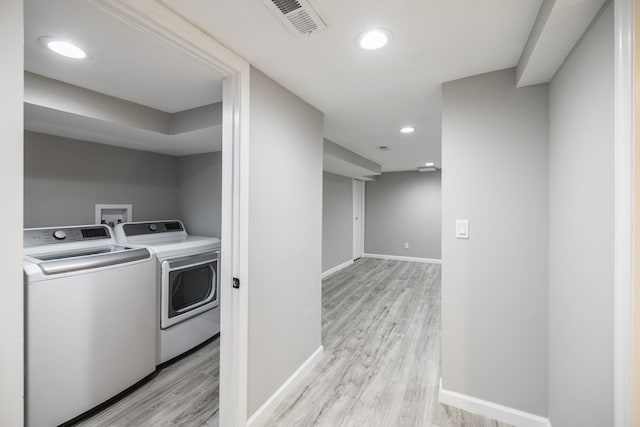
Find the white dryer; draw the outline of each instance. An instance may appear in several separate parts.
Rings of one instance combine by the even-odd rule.
[[[215,237],[196,236],[188,235],[182,222],[177,220],[167,221],[135,222],[118,224],[115,228],[116,239],[119,243],[131,246],[147,248],[157,255],[158,316],[157,325],[157,365],[165,363],[199,345],[220,332],[220,294],[219,269],[220,239]]]
[[[155,259],[148,249],[117,246],[108,226],[104,225],[28,229],[24,230],[25,324],[25,410],[26,426],[35,427],[56,426],[75,418],[108,400],[155,372],[155,318],[156,280]]]

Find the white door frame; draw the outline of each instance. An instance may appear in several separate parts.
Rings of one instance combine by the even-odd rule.
[[[615,111],[614,186],[615,190],[614,217],[614,427],[629,427],[633,425],[632,409],[633,395],[632,391],[633,365],[633,247],[634,167],[634,101],[635,87],[634,40],[635,36],[634,27],[634,0],[615,0]]]
[[[352,257],[354,260],[363,256],[364,256],[364,232],[365,228],[364,224],[365,218],[365,185],[364,181],[353,179],[352,181],[353,203],[352,215],[353,225],[353,240]],[[357,191],[360,191],[360,200],[357,200]],[[358,201],[360,204],[360,212],[357,212]],[[359,227],[359,235],[356,233]],[[356,249],[359,245],[360,251]]]
[[[250,66],[247,62],[157,0],[90,0],[91,2],[132,26],[156,37],[190,55],[210,67],[216,74],[226,76],[223,87],[222,149],[221,300],[220,370],[220,426],[245,427],[247,422],[247,368],[248,288],[247,284],[248,268],[248,193],[249,101],[249,80]],[[239,278],[242,285],[238,290],[232,287],[233,278]]]

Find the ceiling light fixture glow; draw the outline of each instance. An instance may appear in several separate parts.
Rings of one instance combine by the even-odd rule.
[[[415,130],[416,129],[410,126],[406,126],[408,127],[402,127],[404,128],[400,129],[400,132],[406,134],[413,133]]]
[[[381,28],[367,30],[359,34],[356,39],[359,46],[364,49],[369,50],[375,50],[381,48],[387,44],[391,37],[391,31]]]
[[[48,36],[43,36],[38,39],[39,43],[44,46],[56,53],[63,56],[70,58],[77,59],[82,59],[87,57],[86,53],[82,49],[70,42],[52,37]]]
[[[428,162],[424,164],[426,165],[424,166],[429,167],[433,167],[436,165],[432,162]]]

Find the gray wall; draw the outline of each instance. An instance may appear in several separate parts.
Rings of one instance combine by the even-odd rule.
[[[376,177],[375,181],[365,182],[365,253],[436,259],[441,259],[441,172],[422,173],[411,171],[385,173]],[[409,242],[409,248],[405,250],[404,243]]]
[[[25,131],[24,156],[24,227],[89,224],[95,223],[95,204],[107,203],[124,204],[133,204],[133,217],[135,221],[178,218],[177,158],[170,156],[87,142]]]
[[[3,225],[3,240],[0,250],[3,272],[0,288],[2,295],[2,322],[0,322],[0,357],[0,426],[23,426],[23,302],[22,241],[23,207],[23,92],[23,2],[19,0],[0,1],[0,50],[2,54],[2,65],[0,69],[0,133],[0,145],[2,152],[0,159],[2,206],[0,213],[0,220]]]
[[[591,427],[613,426],[613,321],[614,183],[613,176],[614,124],[614,44],[613,5],[611,1],[554,78],[550,87],[550,170],[549,335],[549,416],[554,427],[572,426]]]
[[[219,237],[221,225],[221,204],[222,152],[217,152],[178,157],[178,193],[179,217],[184,223],[187,230],[190,234]]]
[[[442,370],[443,388],[543,416],[547,414],[548,272],[548,89],[545,85],[515,89],[515,69],[509,69],[447,83],[443,87],[443,172],[442,201],[443,205],[442,270]],[[470,240],[455,240],[455,222],[457,218],[469,218]]]
[[[324,171],[323,176],[322,237],[322,272],[326,271],[352,259],[353,255],[353,179],[329,173]]]
[[[322,198],[323,114],[252,67],[250,89],[250,122],[249,221],[249,261],[248,378],[248,413],[253,414],[321,345],[321,316]]]

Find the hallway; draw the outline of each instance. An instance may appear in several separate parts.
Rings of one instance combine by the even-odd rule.
[[[438,404],[438,385],[440,374],[440,265],[362,258],[353,265],[338,272],[323,281],[322,341],[324,346],[324,357],[297,389],[281,403],[266,425],[274,427],[305,426],[329,426],[333,427],[378,426],[412,427],[425,426],[505,427],[505,425]]]

